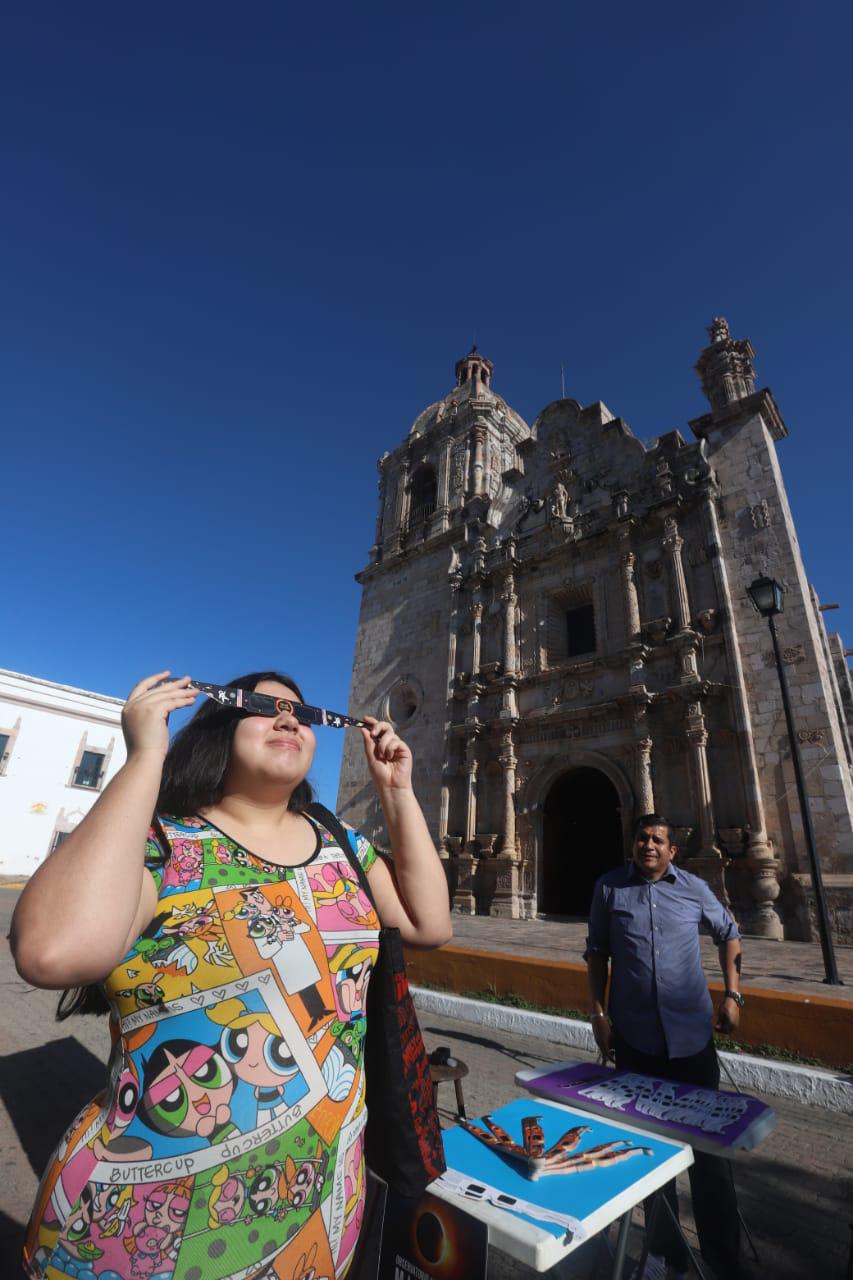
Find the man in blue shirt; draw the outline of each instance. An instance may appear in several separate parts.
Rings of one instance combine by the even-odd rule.
[[[741,944],[737,925],[704,881],[676,867],[671,824],[657,813],[638,819],[630,863],[599,878],[593,892],[586,953],[593,1033],[603,1055],[614,1059],[618,1068],[718,1089],[720,1076],[712,1030],[730,1033],[737,1027],[743,999],[739,992]],[[689,1177],[701,1254],[722,1280],[734,1280],[739,1274],[739,1220],[730,1164],[723,1159],[697,1152]],[[689,1260],[686,1249],[667,1213],[658,1211],[649,1248],[669,1277],[686,1273]],[[709,932],[717,945],[726,989],[715,1021],[700,954],[699,929]],[[677,1201],[674,1181],[665,1191],[677,1216]],[[609,1006],[605,1012],[608,969],[610,973]]]

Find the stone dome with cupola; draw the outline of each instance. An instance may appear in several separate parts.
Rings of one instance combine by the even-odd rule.
[[[431,404],[418,415],[409,431],[409,438],[423,436],[439,423],[476,411],[487,411],[508,430],[513,441],[529,438],[530,429],[524,419],[493,391],[491,384],[494,367],[493,362],[479,352],[475,343],[469,353],[457,361],[455,367],[456,384],[443,398]]]

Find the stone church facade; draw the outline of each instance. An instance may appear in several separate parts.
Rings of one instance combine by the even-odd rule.
[[[350,708],[391,717],[415,751],[417,791],[445,866],[455,910],[513,917],[586,914],[594,878],[625,858],[635,817],[658,810],[675,823],[682,865],[707,879],[747,932],[768,938],[816,936],[809,869],[769,628],[746,596],[749,583],[766,572],[786,587],[784,611],[777,620],[836,940],[853,940],[853,688],[842,642],[828,630],[804,568],[776,452],[788,431],[770,390],[755,390],[752,348],[717,318],[696,366],[709,412],[646,446],[599,401],[585,407],[566,397],[546,406],[530,427],[492,388],[493,364],[475,349],[456,364],[456,386],[418,416],[401,446],[380,458],[378,518],[369,564],[357,577],[363,588]],[[382,842],[384,834],[356,734],[345,747],[338,806],[344,818]]]

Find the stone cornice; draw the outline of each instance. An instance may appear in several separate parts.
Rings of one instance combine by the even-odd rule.
[[[732,402],[690,421],[689,425],[698,439],[703,439],[713,430],[723,426],[736,425],[746,418],[758,414],[763,418],[772,438],[777,442],[787,437],[789,433],[772,393],[769,388],[764,388],[748,396]]]

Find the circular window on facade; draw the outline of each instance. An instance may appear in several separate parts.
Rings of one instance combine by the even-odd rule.
[[[423,702],[423,688],[414,677],[406,675],[396,680],[382,700],[381,713],[382,718],[389,720],[401,731],[417,717]]]

